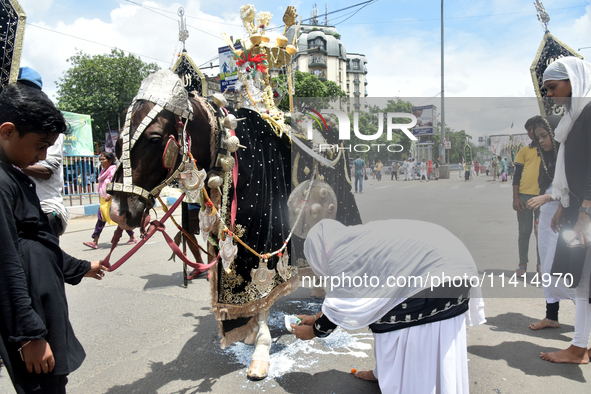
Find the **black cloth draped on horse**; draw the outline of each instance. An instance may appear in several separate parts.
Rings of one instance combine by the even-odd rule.
[[[258,253],[267,253],[279,250],[290,233],[290,228],[287,201],[291,190],[290,145],[287,136],[278,137],[271,127],[257,112],[247,109],[240,109],[232,113],[238,118],[247,118],[238,123],[236,135],[246,148],[237,151],[238,178],[237,183],[237,207],[234,232],[241,235],[241,240]],[[298,285],[296,271],[289,267],[291,278],[284,280],[276,271],[269,287],[262,294],[252,281],[251,271],[261,265],[266,266],[265,262],[238,243],[238,252],[228,274],[221,263],[217,265],[211,281],[213,310],[220,323],[223,336],[222,345],[224,346],[243,339],[255,329],[257,312],[268,308],[280,297],[296,289]],[[234,193],[230,187],[227,209],[226,224],[231,227],[231,203]],[[277,255],[269,258],[268,269],[275,270],[278,260]]]
[[[286,136],[279,137],[270,126],[257,112],[247,109],[240,109],[233,114],[238,118],[244,118],[235,131],[241,142],[246,148],[238,151],[237,207],[234,231],[238,233],[243,230],[242,240],[259,254],[277,251],[290,234],[290,227],[287,201],[294,182],[300,183],[310,178],[311,173],[306,174],[305,168],[314,169],[314,159],[290,142]],[[263,296],[252,282],[251,271],[266,263],[239,244],[237,256],[230,268],[230,273],[226,273],[221,264],[217,265],[212,282],[213,311],[220,322],[224,346],[243,339],[255,329],[258,311],[267,309],[280,297],[296,289],[298,285],[295,266],[296,258],[290,257],[289,268],[290,278],[286,280],[275,273],[272,283]],[[336,219],[346,225],[361,224],[361,218],[351,188],[347,156],[345,151],[333,170],[319,165],[318,173],[335,191],[339,203]],[[303,239],[295,236],[291,238],[292,247],[287,249],[292,254],[303,257]],[[325,137],[328,143],[334,144],[339,143],[334,130],[330,130]],[[278,256],[269,258],[268,269],[276,270]],[[229,192],[227,212],[230,212],[233,190]],[[225,222],[230,227],[230,213]]]
[[[318,174],[316,179],[320,178],[331,186],[336,195],[338,203],[336,216],[335,220],[347,226],[362,224],[361,218],[352,189],[352,184],[350,176],[351,172],[349,164],[349,157],[347,149],[341,149],[342,155],[340,159],[332,169],[318,164]],[[294,188],[311,177],[315,165],[313,158],[296,144],[292,144],[292,184]],[[303,251],[304,239],[296,236],[292,238],[291,250],[295,265],[299,268],[308,267]],[[339,144],[338,134],[338,130],[330,126],[323,136],[326,140],[327,144],[332,145]],[[335,160],[337,155],[335,154],[331,157],[323,150],[322,155],[326,157],[330,160]],[[311,143],[304,141],[308,145],[311,149]]]

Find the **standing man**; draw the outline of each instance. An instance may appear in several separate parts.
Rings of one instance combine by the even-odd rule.
[[[534,136],[533,131],[535,122],[541,119],[540,115],[531,118],[526,122],[525,127],[532,142],[519,150],[514,163],[516,168],[512,183],[513,187],[513,208],[517,213],[519,234],[518,238],[519,256],[519,266],[516,271],[519,276],[523,275],[527,272],[529,241],[532,231],[535,218],[535,214],[534,210],[525,208],[528,200],[540,194],[538,179],[541,160],[534,145]],[[537,263],[540,267],[540,261],[539,254],[537,254]]]
[[[397,181],[398,179],[398,174],[400,166],[401,165],[397,162],[393,162],[391,168],[391,180],[395,179],[393,178],[395,177]]]
[[[383,165],[381,161],[382,160],[378,160],[378,163],[376,165],[376,176],[378,181],[381,181],[381,172],[383,168]]]
[[[404,163],[404,171],[405,179],[403,180],[407,181],[409,180],[410,168],[410,159],[407,159]]]
[[[411,164],[411,173],[412,179],[413,181],[415,180],[416,170],[416,166],[417,168],[414,157],[413,159],[412,157],[410,164]]]
[[[47,149],[47,155],[45,159],[23,169],[23,172],[29,176],[36,183],[36,192],[41,204],[42,210],[46,215],[55,234],[58,238],[64,233],[69,220],[69,217],[61,195],[64,182],[63,179],[63,170],[62,166],[63,154],[64,134],[60,134],[54,144]],[[28,67],[21,67],[19,71],[18,83],[29,87],[33,89],[42,90],[42,78],[36,71]]]
[[[423,179],[424,177],[428,183],[427,167],[427,163],[426,165],[425,160],[424,158],[420,165],[420,172],[419,179],[421,183]]]
[[[365,163],[360,154],[358,154],[356,159],[353,163],[355,171],[355,193],[360,192],[358,193],[363,193],[363,182],[364,176],[367,176],[366,171],[366,167]],[[359,183],[359,188],[358,186]]]

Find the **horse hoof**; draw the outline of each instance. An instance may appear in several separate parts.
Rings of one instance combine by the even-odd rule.
[[[258,360],[253,360],[247,374],[248,379],[253,381],[257,381],[265,379],[268,375],[269,362],[262,361]]]

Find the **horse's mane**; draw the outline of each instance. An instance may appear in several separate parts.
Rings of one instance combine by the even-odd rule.
[[[211,106],[205,98],[198,96],[188,98],[193,108],[193,122],[204,124],[208,126],[203,125],[200,129],[207,132],[210,146],[210,164],[209,168],[213,167],[217,157],[216,134],[216,117]],[[140,117],[141,110],[151,102],[144,100],[139,100],[133,103],[131,125],[132,123],[130,138],[136,131],[138,126],[144,118]],[[168,110],[164,110],[161,115],[166,117],[170,120],[174,120],[174,114]]]
[[[217,156],[216,133],[216,118],[213,109],[207,100],[203,97],[199,96],[191,97],[189,99],[193,107],[194,115],[194,119],[198,117],[198,114],[200,111],[208,122],[209,126],[210,139],[209,137],[210,145],[210,168],[214,167]]]

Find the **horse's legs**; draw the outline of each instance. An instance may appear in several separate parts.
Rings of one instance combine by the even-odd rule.
[[[258,323],[257,321],[257,326],[253,331],[253,332],[248,335],[244,340],[244,343],[248,345],[254,345],[256,341],[256,337],[258,336],[259,328]]]
[[[271,337],[269,329],[266,323],[266,321],[269,315],[269,310],[265,311],[260,311],[258,315],[258,332],[255,343],[255,351],[252,357],[252,362],[247,374],[248,378],[252,380],[261,380],[266,378],[268,373],[270,358]]]

